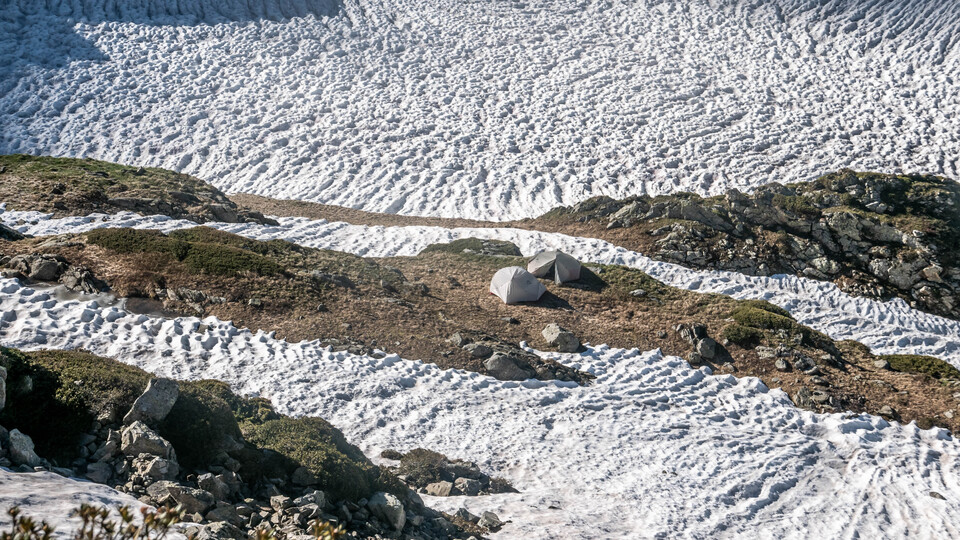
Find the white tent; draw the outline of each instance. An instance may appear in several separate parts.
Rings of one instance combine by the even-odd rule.
[[[574,281],[580,278],[581,269],[581,265],[579,261],[573,257],[565,253],[556,250],[542,252],[531,259],[527,266],[528,271],[537,277],[544,277],[549,276],[552,270],[554,280],[557,284],[569,281]]]
[[[537,301],[546,291],[545,286],[533,275],[522,268],[514,266],[503,268],[496,272],[491,281],[490,292],[500,298],[507,304],[512,304],[520,302],[530,302]]]

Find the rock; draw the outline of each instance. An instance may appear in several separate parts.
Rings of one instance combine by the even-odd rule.
[[[479,481],[474,479],[460,477],[454,481],[454,487],[459,491],[465,495],[472,496],[478,495],[481,485]]]
[[[487,529],[491,531],[495,531],[502,527],[503,523],[495,513],[487,511],[482,513],[477,525],[483,528]]]
[[[223,540],[227,539],[238,540],[246,540],[246,534],[235,526],[229,523],[222,521],[217,521],[203,526],[194,536],[194,540]]]
[[[452,482],[444,481],[428,484],[425,489],[426,493],[431,496],[446,497],[453,494],[454,485]]]
[[[774,358],[778,356],[776,349],[769,347],[763,346],[759,346],[754,349],[760,359],[769,359]]]
[[[481,519],[477,516],[471,513],[465,508],[460,508],[455,512],[454,516],[467,522],[476,524]]]
[[[878,359],[873,362],[873,366],[878,369],[883,370],[891,370],[891,365],[887,360],[883,359]]]
[[[547,343],[551,346],[556,347],[559,352],[570,353],[577,352],[580,346],[579,340],[575,337],[573,333],[566,330],[554,323],[548,325],[543,329],[542,334]]]
[[[174,449],[171,444],[149,428],[147,425],[139,421],[135,421],[124,429],[121,436],[121,452],[127,455],[134,456],[138,456],[145,453],[161,457],[167,459],[175,459]]]
[[[315,505],[323,508],[326,504],[326,494],[322,491],[318,490],[314,490],[303,495],[294,500],[294,506],[301,507],[307,505]]]
[[[790,371],[791,367],[789,363],[786,359],[782,358],[777,358],[775,362],[775,367],[778,371],[785,372]]]
[[[930,491],[929,494],[930,497],[935,498],[941,500],[946,500],[946,498],[941,494],[935,491]]]
[[[703,358],[698,352],[694,351],[689,354],[687,358],[688,362],[691,366],[698,366],[703,363]]]
[[[378,517],[398,531],[402,530],[406,522],[406,515],[403,505],[397,497],[391,494],[384,492],[378,492],[371,497],[367,504],[367,507],[373,515]]]
[[[275,495],[270,498],[270,506],[277,512],[281,512],[293,506],[293,501],[288,497],[281,495]]]
[[[797,353],[794,357],[794,366],[797,370],[805,372],[813,369],[816,365],[814,361],[810,358],[804,355]]]
[[[829,382],[825,379],[823,377],[817,376],[813,376],[810,380],[811,383],[820,386],[829,386]]]
[[[484,364],[488,374],[499,380],[525,380],[529,378],[530,374],[519,366],[517,359],[508,355],[496,353],[486,360]]]
[[[302,486],[309,486],[318,484],[319,480],[316,475],[311,472],[308,468],[301,466],[294,470],[293,474],[291,476],[291,480],[295,485]]]
[[[1,223],[0,224],[0,239],[10,241],[17,241],[21,240],[25,238],[25,236],[19,232]]]
[[[42,281],[56,281],[63,269],[60,263],[54,259],[41,256],[34,259],[31,263],[28,276],[31,280]]]
[[[233,506],[226,504],[213,509],[207,512],[205,516],[206,520],[213,522],[225,522],[238,527],[243,525],[245,521]]]
[[[6,399],[6,384],[7,372],[4,367],[0,366],[0,411],[2,411],[5,405]]]
[[[636,289],[629,292],[631,296],[639,298],[644,297],[647,295],[647,291],[646,291],[642,289]]]
[[[148,454],[141,454],[133,461],[131,466],[136,476],[153,481],[160,480],[174,480],[179,473],[179,466],[175,461]]]
[[[892,407],[888,405],[883,405],[878,412],[879,415],[883,417],[894,419],[898,416],[896,412]]]
[[[106,288],[104,283],[98,279],[88,270],[75,266],[71,266],[59,276],[59,282],[69,290],[89,294],[93,294],[101,291]]]
[[[469,353],[476,358],[486,358],[493,354],[493,350],[490,346],[480,343],[471,343],[464,346],[463,347],[464,350]]]
[[[8,435],[8,450],[10,459],[14,465],[25,465],[29,467],[36,467],[42,465],[42,459],[34,452],[34,444],[31,438],[17,429],[12,429]]]
[[[197,479],[197,483],[199,488],[209,492],[218,500],[225,500],[229,498],[231,494],[231,489],[226,483],[212,473],[201,474]]]
[[[122,421],[127,425],[139,421],[149,424],[154,424],[163,420],[173,407],[179,395],[179,387],[175,381],[163,378],[156,378],[150,380],[145,390],[137,399]]]
[[[699,353],[702,358],[706,360],[711,360],[716,357],[717,344],[715,340],[709,337],[704,337],[698,341],[695,347],[696,352]]]
[[[215,502],[213,495],[203,490],[184,486],[169,486],[168,490],[171,496],[177,504],[182,506],[185,511],[189,513],[197,513],[202,514],[208,510]]]
[[[106,484],[113,475],[113,468],[110,464],[103,462],[96,462],[88,465],[85,477],[96,483],[102,484]]]

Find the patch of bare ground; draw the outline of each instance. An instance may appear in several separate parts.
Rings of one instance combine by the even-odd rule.
[[[930,426],[958,427],[958,396],[952,373],[910,367],[884,369],[873,366],[877,358],[859,344],[834,341],[795,322],[780,309],[765,303],[739,301],[720,295],[701,294],[669,287],[632,268],[588,264],[580,281],[561,286],[546,280],[547,293],[538,302],[508,306],[487,292],[490,278],[498,268],[525,263],[521,257],[479,255],[441,248],[413,257],[367,259],[343,253],[306,248],[285,242],[260,242],[200,227],[166,236],[151,232],[149,241],[128,231],[30,239],[0,242],[0,268],[14,255],[33,253],[54,254],[89,269],[121,296],[139,298],[167,314],[212,315],[253,330],[276,331],[277,337],[289,340],[321,339],[335,347],[370,353],[374,348],[450,368],[486,372],[484,361],[449,340],[453,334],[483,334],[513,345],[525,341],[537,349],[550,350],[540,331],[553,322],[575,333],[581,342],[645,350],[657,349],[712,366],[716,372],[759,377],[770,387],[784,389],[799,405],[816,410],[867,412]],[[676,328],[700,323],[717,343],[716,352],[701,360],[693,355],[695,343]],[[558,377],[589,385],[590,374],[553,365]],[[149,249],[129,248],[149,244]]]

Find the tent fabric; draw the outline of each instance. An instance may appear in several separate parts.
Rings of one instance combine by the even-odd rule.
[[[530,260],[527,266],[527,270],[535,276],[540,277],[544,277],[549,276],[552,270],[554,279],[558,284],[569,281],[574,281],[580,278],[581,269],[581,265],[579,261],[573,257],[565,253],[558,251],[546,251],[540,253]]]
[[[533,275],[522,268],[514,266],[501,269],[494,274],[490,287],[490,292],[497,296],[507,304],[512,304],[520,302],[530,302],[537,301],[546,291],[546,287]]]

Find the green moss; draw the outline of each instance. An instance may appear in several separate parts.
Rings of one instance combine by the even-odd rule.
[[[243,431],[248,441],[258,446],[278,452],[289,459],[287,467],[289,473],[298,466],[307,467],[319,480],[320,488],[331,493],[336,498],[356,499],[369,495],[381,484],[381,471],[368,462],[360,450],[346,441],[342,433],[327,422],[318,418],[281,418],[257,424],[245,424]]]
[[[761,343],[764,337],[764,332],[758,329],[738,324],[732,324],[723,329],[721,335],[722,339],[727,340],[743,347],[749,347]]]
[[[480,254],[496,256],[519,257],[523,255],[516,245],[508,241],[480,239],[476,238],[465,238],[446,243],[430,244],[419,253],[423,254],[439,252],[444,253],[462,254],[468,251],[474,254]]]
[[[816,217],[820,215],[820,210],[813,205],[807,198],[800,196],[792,196],[777,194],[772,198],[772,204],[776,207],[798,214],[809,217]]]
[[[33,438],[40,455],[50,457],[66,464],[76,457],[78,436],[90,429],[92,422],[101,414],[112,416],[123,415],[142,392],[150,378],[148,374],[136,368],[86,353],[73,351],[43,351],[26,353],[9,349],[0,349],[0,355],[8,370],[8,394],[6,406],[0,413],[0,424],[9,429],[19,429]],[[28,391],[24,384],[28,377],[33,389]]]
[[[922,374],[928,375],[936,379],[951,379],[960,380],[960,371],[949,363],[934,357],[918,355],[884,355],[877,358],[887,360],[890,364],[892,369],[903,372]]]
[[[445,456],[437,452],[421,448],[417,448],[404,454],[400,460],[398,474],[405,476],[412,485],[420,487],[442,480],[445,467],[447,460]]]
[[[220,244],[197,241],[191,241],[170,237],[156,231],[132,229],[125,228],[121,229],[108,228],[94,230],[86,233],[87,240],[92,244],[120,253],[128,254],[141,253],[155,253],[183,263],[191,272],[216,275],[238,275],[249,272],[259,275],[276,275],[283,271],[282,267],[271,259],[243,248]]]
[[[773,314],[788,318],[793,319],[792,315],[788,311],[765,300],[742,300],[737,304],[740,306],[763,310]]]
[[[767,330],[793,330],[799,325],[791,318],[762,309],[749,306],[738,306],[731,314],[731,318],[741,325],[748,327]]]

